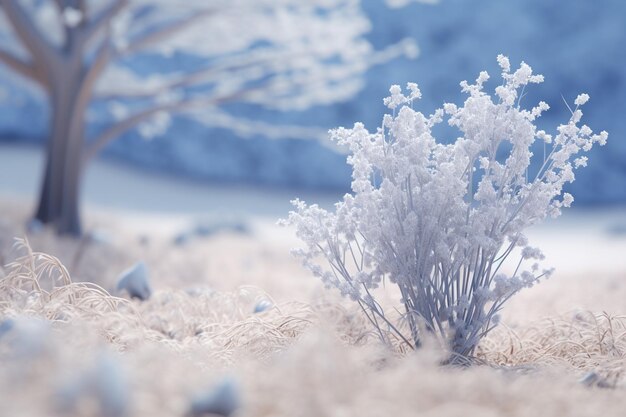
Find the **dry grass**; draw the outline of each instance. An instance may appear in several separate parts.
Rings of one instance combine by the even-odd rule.
[[[503,325],[491,334],[481,345],[479,355],[487,364],[511,367],[531,367],[548,366],[576,371],[592,372],[597,374],[595,383],[605,387],[614,387],[622,382],[626,355],[626,316],[612,316],[606,313],[597,314],[587,311],[580,311],[559,317],[549,318],[531,324],[522,329],[515,331]]]
[[[91,244],[82,250],[80,259],[68,269],[63,265],[75,259],[79,244],[44,234],[31,236],[32,247],[56,250],[59,257],[33,251],[26,240],[18,240],[16,249],[0,251],[9,263],[0,273],[0,320],[12,317],[14,329],[0,336],[0,417],[46,415],[97,416],[183,416],[189,408],[190,400],[228,374],[240,384],[243,404],[237,415],[244,416],[533,416],[619,416],[626,407],[624,392],[624,355],[626,351],[626,316],[580,311],[541,320],[522,320],[523,306],[513,305],[500,328],[480,345],[477,365],[464,369],[441,367],[437,348],[428,346],[417,353],[404,353],[381,346],[368,324],[354,307],[326,293],[291,260],[280,242],[270,245],[258,236],[240,237],[224,235],[184,248],[172,247],[167,239],[153,238],[148,249],[129,236],[119,238],[126,246]],[[144,303],[111,294],[111,279],[134,258],[147,255],[153,270],[156,292]],[[252,313],[258,300],[273,300],[273,307],[259,314]],[[71,281],[75,273],[80,277],[107,276],[99,284]],[[175,270],[187,278],[176,286]],[[117,401],[125,405],[122,409],[107,407]],[[2,232],[20,234],[12,225]],[[246,282],[272,289],[268,293]]]

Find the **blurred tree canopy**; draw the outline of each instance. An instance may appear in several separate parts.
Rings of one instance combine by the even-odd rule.
[[[35,218],[45,224],[52,224],[60,234],[80,235],[81,231],[79,208],[80,181],[87,162],[111,141],[126,131],[136,128],[145,136],[155,135],[168,128],[171,112],[185,112],[203,123],[237,130],[246,128],[273,135],[281,134],[273,126],[235,117],[222,109],[224,104],[236,102],[276,109],[299,109],[349,98],[361,88],[363,74],[369,67],[403,54],[414,55],[418,52],[412,41],[403,41],[380,50],[374,49],[365,37],[371,25],[357,0],[0,0],[0,62],[19,75],[26,85],[34,86],[45,93],[50,107],[46,164]],[[131,64],[131,56],[146,54],[162,57],[161,65],[138,72]],[[92,135],[86,127],[91,119],[104,117],[107,125]],[[316,130],[292,127],[288,132],[302,137],[319,135]],[[398,7],[408,2],[390,1],[389,6]],[[106,108],[106,112],[88,112],[94,108]]]

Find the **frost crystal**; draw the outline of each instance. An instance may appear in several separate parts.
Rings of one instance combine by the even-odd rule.
[[[543,101],[530,111],[520,107],[518,98],[529,83],[541,83],[544,77],[535,75],[526,63],[511,74],[509,58],[498,56],[504,82],[496,90],[496,99],[482,89],[490,76],[482,71],[475,84],[461,83],[462,88],[469,96],[462,106],[448,104],[429,117],[411,108],[412,102],[421,95],[415,84],[409,84],[406,96],[399,86],[393,86],[385,103],[394,113],[384,117],[382,127],[370,134],[359,122],[351,129],[339,128],[330,134],[339,143],[350,147],[349,161],[353,169],[352,193],[345,196],[333,214],[314,205],[308,206],[297,199],[286,223],[294,225],[307,248],[298,252],[305,265],[326,283],[359,303],[384,340],[394,334],[413,347],[420,346],[424,331],[434,334],[457,356],[471,356],[480,339],[496,325],[498,312],[511,296],[550,274],[552,270],[542,270],[536,261],[544,258],[541,251],[529,246],[522,231],[550,216],[559,216],[562,207],[570,206],[574,198],[563,191],[563,185],[574,180],[574,170],[588,161],[582,154],[596,143],[605,144],[607,132],[595,136],[587,126],[578,127],[582,112],[577,107],[567,124],[559,126],[554,137],[538,130],[533,122],[548,106]],[[401,326],[387,315],[372,293],[383,280],[397,284],[403,305]],[[432,135],[432,128],[444,118],[462,134],[453,144],[439,144]],[[545,143],[546,151],[541,168],[531,173],[532,145],[536,140]],[[575,100],[578,107],[586,101],[589,96],[581,95]],[[511,267],[505,261],[518,257]],[[319,258],[328,262],[319,265]]]
[[[581,94],[576,98],[575,103],[577,106],[584,105],[589,99],[590,98],[588,94]]]

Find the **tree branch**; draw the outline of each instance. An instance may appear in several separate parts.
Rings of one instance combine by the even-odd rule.
[[[283,60],[295,59],[302,56],[307,56],[305,52],[297,53],[291,53],[278,57],[276,55],[260,53],[255,54],[251,52],[243,56],[239,56],[231,57],[217,64],[214,64],[194,70],[163,83],[163,84],[149,90],[145,89],[126,89],[125,91],[105,93],[98,95],[98,100],[119,100],[127,98],[148,98],[153,97],[165,92],[183,88],[196,86],[201,83],[218,79],[222,76],[227,73],[232,77],[234,71],[244,70],[252,68],[262,68],[273,63],[278,59]],[[271,75],[272,71],[268,70],[262,76],[266,76]],[[260,75],[255,78],[261,78]]]
[[[2,62],[12,70],[29,79],[36,82],[41,85],[45,87],[45,80],[32,64],[28,62],[22,60],[8,52],[4,50],[0,49],[0,62]]]
[[[227,96],[219,97],[194,97],[176,102],[156,105],[136,113],[123,120],[116,123],[103,131],[93,140],[88,142],[83,158],[84,164],[93,158],[108,144],[122,134],[160,112],[179,112],[187,110],[191,108],[222,104],[226,102],[232,101],[252,91],[253,90],[246,90],[233,93]]]
[[[102,74],[112,59],[113,59],[114,53],[113,47],[109,44],[108,35],[103,41],[96,51],[94,59],[87,71],[86,77],[86,81],[91,84],[94,85]]]
[[[108,26],[111,21],[126,7],[128,6],[129,2],[128,0],[117,0],[107,8],[102,11],[96,16],[92,19],[90,19],[84,33],[86,41],[88,41],[94,36],[102,29]]]
[[[168,91],[173,91],[187,87],[191,87],[196,85],[205,80],[207,76],[217,71],[218,70],[212,67],[208,67],[193,71],[178,78],[164,83],[158,87],[147,90],[138,89],[121,92],[112,92],[98,95],[97,99],[104,100],[121,100],[127,98],[151,98]]]
[[[12,0],[0,0],[0,6],[4,11],[14,30],[19,39],[31,54],[33,59],[37,66],[44,67],[51,60],[57,50],[48,42],[44,36],[35,25],[32,20],[20,5],[18,1]]]
[[[183,18],[160,28],[156,28],[151,31],[130,41],[128,47],[120,53],[127,55],[134,53],[139,51],[154,44],[167,39],[187,28],[194,23],[203,19],[215,13],[215,10],[211,9],[207,9],[196,13],[187,18]]]
[[[66,7],[71,7],[68,0],[54,0],[54,2],[57,7],[58,12],[62,15]],[[87,13],[87,5],[85,0],[75,0],[75,1],[78,6],[78,10],[80,10],[84,17]]]
[[[86,0],[78,0],[78,7],[82,14],[84,18],[86,18],[88,9],[87,2]]]
[[[162,111],[173,111],[184,108],[184,102],[180,102],[175,104],[162,105],[149,108],[139,112],[123,120],[116,123],[105,130],[92,141],[88,143],[84,153],[84,163],[86,163],[97,155],[103,148],[120,135],[153,116]]]
[[[93,94],[94,89],[98,79],[106,68],[112,55],[112,48],[109,43],[107,37],[105,39],[96,52],[96,56],[92,64],[84,69],[81,74],[82,79],[81,86],[76,99],[76,111],[84,112],[88,107]]]
[[[284,90],[300,86],[322,84],[328,81],[326,78],[322,77],[313,82],[309,79],[305,80],[295,81],[291,83],[282,81],[282,82],[273,81],[260,86],[237,91],[221,97],[217,96],[199,98],[195,97],[180,101],[171,103],[159,104],[141,111],[113,125],[104,131],[97,137],[88,143],[87,148],[84,154],[84,163],[95,157],[106,145],[123,133],[158,113],[163,111],[176,112],[184,111],[194,107],[213,105],[214,106],[240,99],[253,98],[259,94],[273,89]]]

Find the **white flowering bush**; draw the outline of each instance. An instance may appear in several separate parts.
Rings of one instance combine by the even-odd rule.
[[[294,201],[295,209],[284,223],[294,225],[306,248],[294,251],[304,264],[329,287],[334,287],[358,303],[383,340],[395,337],[412,347],[419,346],[426,332],[434,334],[454,356],[470,357],[481,338],[497,325],[499,312],[506,301],[524,287],[529,287],[552,271],[540,268],[541,250],[529,246],[523,230],[549,216],[555,217],[572,204],[573,196],[563,192],[563,186],[574,180],[574,170],[588,163],[584,155],[595,143],[606,144],[607,133],[594,134],[588,126],[579,124],[582,114],[580,108],[589,98],[585,93],[577,97],[568,123],[558,127],[554,136],[538,129],[533,122],[549,107],[544,101],[528,111],[519,104],[528,85],[544,81],[525,63],[512,73],[508,57],[498,56],[503,81],[492,97],[482,88],[490,76],[482,71],[474,84],[460,83],[468,97],[462,106],[448,103],[429,117],[413,109],[413,103],[422,96],[416,84],[408,83],[406,92],[394,85],[384,103],[394,112],[383,117],[382,127],[372,134],[359,122],[352,129],[340,128],[331,132],[332,139],[350,148],[349,164],[353,167],[352,193],[346,194],[333,213],[298,200]],[[401,296],[400,320],[392,319],[374,295],[376,288],[387,281],[396,285]],[[437,143],[432,129],[445,120],[460,131],[460,137],[451,144]],[[543,141],[543,156],[534,156],[531,150],[536,141]],[[540,157],[540,168],[531,173],[531,161]]]

